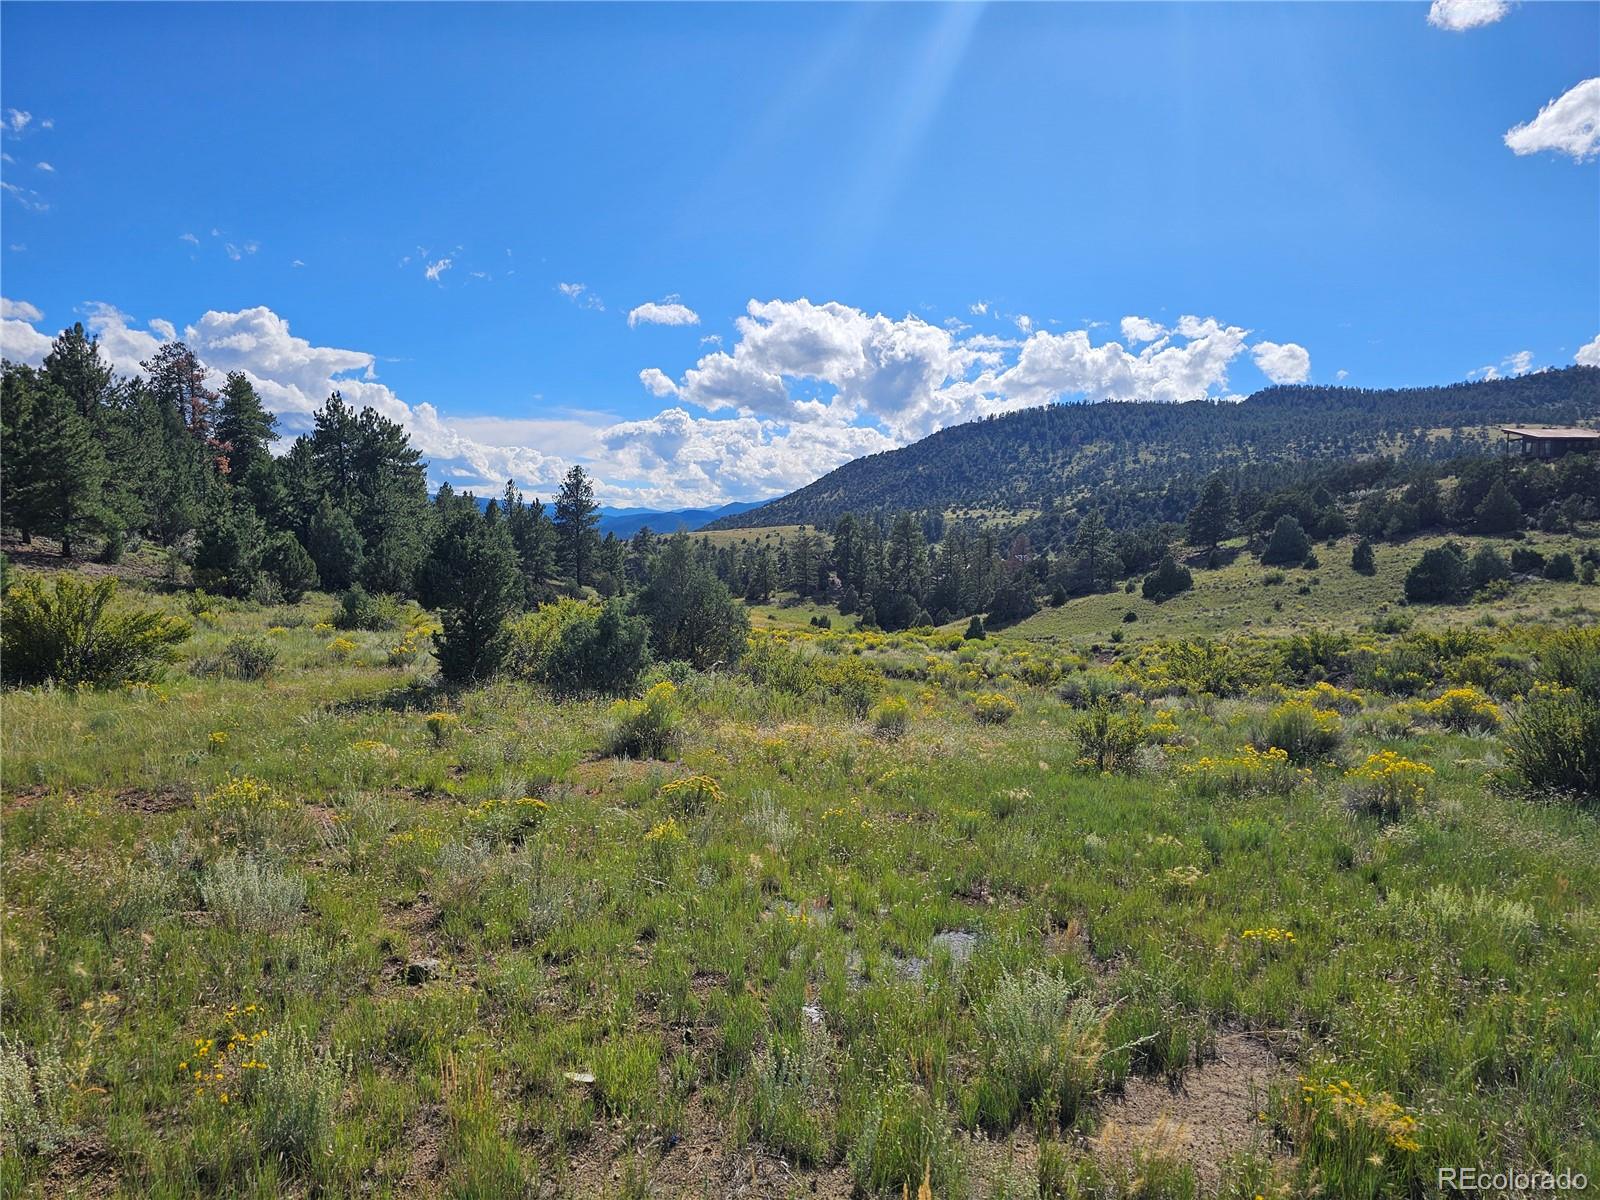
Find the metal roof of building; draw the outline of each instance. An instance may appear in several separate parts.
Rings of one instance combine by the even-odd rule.
[[[1555,439],[1600,439],[1600,431],[1576,427],[1501,427],[1503,433],[1528,438]]]

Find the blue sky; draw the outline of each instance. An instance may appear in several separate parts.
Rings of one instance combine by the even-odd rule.
[[[1428,4],[808,6],[36,5],[0,7],[5,353],[36,361],[45,336],[76,318],[91,323],[118,364],[131,369],[164,337],[186,336],[215,370],[247,369],[293,432],[332,385],[407,422],[441,480],[480,487],[510,475],[540,494],[573,460],[592,466],[609,501],[666,506],[781,494],[851,457],[905,443],[950,422],[1043,401],[1243,395],[1274,380],[1406,386],[1600,359],[1600,4],[1442,0]]]

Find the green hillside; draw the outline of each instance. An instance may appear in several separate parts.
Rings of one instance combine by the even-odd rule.
[[[1600,420],[1600,368],[1577,366],[1504,380],[1387,390],[1302,386],[1268,388],[1238,403],[1050,405],[945,429],[910,446],[853,461],[786,497],[713,523],[712,529],[830,523],[846,512],[913,510],[1022,514],[1048,498],[1071,504],[1093,490],[1191,482],[1221,467],[1315,459],[1338,460],[1381,454],[1439,459],[1480,452],[1496,442],[1499,423],[1578,424]]]

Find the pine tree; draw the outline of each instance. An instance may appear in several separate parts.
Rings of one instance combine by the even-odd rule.
[[[1507,487],[1503,479],[1496,479],[1474,512],[1474,525],[1478,532],[1488,534],[1500,534],[1520,531],[1524,525],[1524,516],[1520,505]]]
[[[223,465],[220,444],[216,441],[214,428],[217,393],[206,384],[206,370],[192,350],[181,341],[163,343],[152,358],[140,364],[148,378],[148,386],[157,398],[178,420],[185,432],[198,444],[206,449],[219,468]]]
[[[1297,565],[1304,562],[1311,549],[1310,541],[1301,524],[1295,517],[1286,514],[1279,518],[1261,555],[1262,563],[1270,565]]]
[[[575,464],[564,477],[555,505],[555,525],[562,568],[576,589],[581,589],[589,581],[595,541],[594,529],[598,521],[592,484],[581,466]]]
[[[250,597],[258,587],[262,561],[267,549],[266,528],[245,496],[230,487],[216,491],[200,526],[193,567],[197,586],[228,596]]]
[[[299,602],[307,592],[318,587],[320,581],[314,561],[296,537],[288,531],[280,531],[269,543],[263,562],[263,568],[277,584],[285,601],[292,604]]]
[[[1099,509],[1092,509],[1080,520],[1071,549],[1068,586],[1068,591],[1089,592],[1102,590],[1114,583],[1120,568],[1120,558],[1116,555],[1114,540]]]
[[[491,522],[478,518],[471,527],[451,529],[437,540],[429,559],[440,558],[433,576],[443,582],[442,633],[436,636],[436,653],[443,678],[454,683],[490,678],[501,666],[510,643],[505,622],[522,606],[523,582],[518,561],[505,521]]]
[[[1352,550],[1351,565],[1352,570],[1359,574],[1370,576],[1376,573],[1375,551],[1368,538],[1362,537]]]
[[[789,570],[788,579],[789,586],[802,598],[810,594],[816,582],[817,547],[815,539],[806,526],[802,525],[789,548],[788,561]]]
[[[280,506],[279,485],[270,448],[276,437],[277,419],[265,407],[251,382],[241,371],[230,372],[221,393],[216,413],[215,436],[231,482],[244,493],[259,516],[273,516]]]
[[[1187,528],[1188,541],[1194,546],[1213,549],[1230,534],[1235,512],[1234,500],[1226,479],[1220,475],[1213,475],[1206,483],[1198,501],[1188,515]]]
[[[16,438],[27,450],[20,464],[6,463],[7,475],[21,467],[11,485],[7,520],[30,533],[43,533],[60,539],[62,557],[72,558],[76,545],[86,536],[117,528],[106,500],[107,462],[90,426],[64,391],[46,377],[34,376],[36,386]]]
[[[749,632],[749,615],[710,568],[696,558],[687,535],[681,532],[667,539],[656,558],[648,583],[635,598],[634,608],[651,623],[651,646],[657,658],[666,661],[683,660],[702,670],[718,665],[734,665],[742,655]]]
[[[348,512],[335,506],[331,498],[324,494],[310,522],[305,547],[313,560],[323,586],[332,591],[342,591],[356,581],[361,569],[364,552],[359,534]]]

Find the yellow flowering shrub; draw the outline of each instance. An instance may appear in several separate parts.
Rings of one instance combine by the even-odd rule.
[[[651,687],[642,700],[625,699],[614,702],[609,713],[612,724],[607,748],[611,754],[635,758],[664,758],[675,742],[681,713],[677,687],[670,681],[664,680]]]
[[[695,774],[668,782],[659,789],[658,794],[675,813],[690,816],[696,815],[713,806],[720,806],[726,801],[717,780],[707,774]]]
[[[1262,751],[1245,744],[1230,756],[1203,756],[1178,767],[1178,778],[1191,791],[1205,797],[1256,795],[1285,795],[1310,779],[1310,769],[1294,768],[1285,749],[1274,747]]]
[[[351,638],[340,636],[331,640],[327,645],[327,649],[334,659],[342,662],[349,659],[356,651],[357,645]]]
[[[451,739],[460,727],[460,718],[453,714],[441,711],[437,711],[427,715],[425,722],[426,726],[436,743],[443,743]]]
[[[196,813],[206,832],[217,836],[223,841],[246,847],[260,847],[282,830],[285,819],[297,811],[294,805],[276,794],[272,788],[261,780],[247,775],[229,777],[224,783],[196,803]]]
[[[974,698],[973,705],[975,718],[982,724],[1002,724],[1010,720],[1019,710],[1017,703],[1004,694],[991,692],[982,694]]]
[[[1391,750],[1384,750],[1369,756],[1365,763],[1345,773],[1345,793],[1347,802],[1353,809],[1391,819],[1402,816],[1418,807],[1426,798],[1435,774],[1431,766],[1406,759]]]
[[[1293,694],[1293,698],[1301,701],[1319,710],[1330,710],[1345,715],[1352,715],[1365,709],[1365,699],[1359,691],[1342,689],[1326,681],[1319,681],[1311,687]]]
[[[1425,701],[1418,706],[1427,718],[1457,732],[1487,732],[1498,728],[1502,722],[1501,711],[1486,694],[1471,685],[1449,689],[1433,700]]]
[[[208,1097],[223,1107],[238,1098],[250,1073],[267,1071],[269,1067],[258,1052],[271,1031],[263,1025],[263,1011],[254,1003],[230,1006],[223,1016],[229,1030],[220,1038],[195,1037],[178,1063],[178,1074],[192,1089],[196,1101]]]

